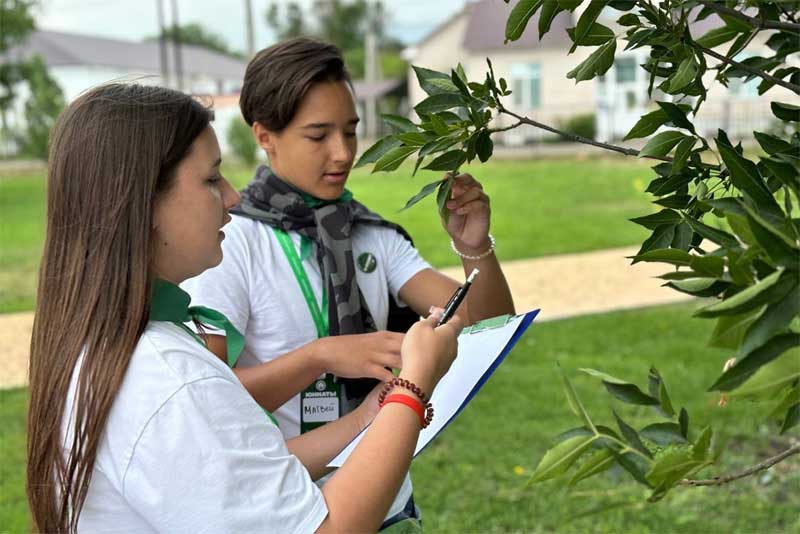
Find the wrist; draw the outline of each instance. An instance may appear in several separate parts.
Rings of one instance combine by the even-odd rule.
[[[330,352],[327,348],[326,338],[319,338],[308,344],[308,352],[307,357],[314,372],[314,376],[318,376],[329,371],[329,364],[328,359]]]
[[[481,260],[493,254],[495,249],[495,239],[491,234],[487,234],[480,244],[474,246],[466,243],[460,240],[453,238],[451,241],[451,247],[454,253],[460,257],[462,261],[466,260],[475,261]]]

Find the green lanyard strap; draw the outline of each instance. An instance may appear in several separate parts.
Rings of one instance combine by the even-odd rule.
[[[327,292],[323,281],[322,294],[322,305],[318,305],[317,301],[307,274],[302,264],[302,260],[296,250],[291,238],[287,232],[273,227],[276,237],[284,252],[303,295],[316,328],[318,338],[327,337],[329,332],[329,326],[327,309],[328,305]],[[301,242],[301,253],[305,259],[310,251],[310,240]]]

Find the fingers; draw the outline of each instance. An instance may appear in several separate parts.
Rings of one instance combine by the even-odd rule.
[[[449,329],[453,334],[456,338],[460,334],[464,327],[464,323],[460,316],[454,315],[448,322],[441,326],[437,327],[437,330],[445,329]]]
[[[394,375],[391,371],[380,365],[372,365],[368,370],[367,376],[377,379],[383,382],[389,381],[393,379]]]

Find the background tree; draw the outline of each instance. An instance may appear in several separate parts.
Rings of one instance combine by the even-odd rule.
[[[539,37],[547,33],[555,16],[586,4],[574,27],[568,29],[572,53],[581,45],[596,49],[567,75],[578,83],[603,75],[612,67],[617,47],[649,49],[649,57],[640,67],[648,73],[651,98],[655,87],[668,97],[638,121],[624,139],[648,138],[642,150],[600,142],[547,125],[507,109],[503,99],[511,93],[505,80],[496,78],[490,59],[484,80],[468,80],[460,64],[448,74],[414,67],[419,84],[429,96],[415,107],[419,122],[396,116],[383,116],[396,133],[381,139],[363,154],[357,165],[373,164],[373,172],[394,170],[416,153],[415,174],[419,168],[456,173],[463,164],[477,159],[484,163],[493,155],[493,134],[520,127],[533,127],[620,154],[657,160],[648,189],[660,211],[632,220],[652,231],[632,260],[668,264],[672,269],[662,276],[667,287],[713,301],[697,310],[695,316],[717,320],[710,344],[730,350],[735,357],[720,363],[721,375],[709,378],[709,392],[719,392],[722,403],[741,399],[764,401],[765,415],[776,422],[775,432],[795,432],[800,419],[800,226],[797,204],[800,200],[800,106],[775,99],[770,107],[780,127],[771,132],[753,132],[760,149],[748,153],[722,130],[708,140],[695,127],[694,118],[707,98],[709,82],[728,86],[731,79],[759,80],[758,93],[763,95],[778,86],[800,96],[798,1],[764,0],[757,2],[686,0],[516,0],[506,25],[506,41],[518,40],[537,11]],[[561,372],[567,403],[581,424],[557,436],[556,445],[545,454],[531,478],[532,484],[555,478],[569,487],[616,465],[627,471],[634,481],[650,489],[650,500],[662,499],[676,485],[719,485],[752,475],[800,452],[800,443],[740,473],[699,480],[691,478],[715,461],[722,448],[713,444],[713,428],[693,429],[688,412],[669,397],[665,381],[654,366],[647,373],[647,388],[593,369],[580,369],[601,382],[610,395],[623,403],[653,408],[658,419],[643,428],[633,429],[616,410],[611,415],[616,429],[599,423],[582,404],[565,373]],[[452,176],[428,184],[406,204],[406,208],[435,192],[440,211],[449,193]],[[688,26],[713,14],[719,16],[724,24],[695,39]],[[738,60],[759,34],[764,35],[771,54]],[[618,33],[597,21],[607,6],[619,10]],[[492,119],[504,115],[515,120],[509,127],[492,128]]]
[[[190,23],[176,27],[171,26],[164,29],[164,37],[167,41],[178,42],[184,44],[198,46],[219,52],[228,55],[242,58],[243,54],[231,50],[224,38],[196,23]],[[145,41],[155,41],[159,40],[159,35],[146,37]]]
[[[280,39],[302,36],[313,36],[334,43],[342,49],[349,70],[354,79],[364,78],[364,46],[366,33],[371,30],[376,36],[380,44],[380,58],[382,73],[387,77],[403,77],[408,66],[400,56],[403,44],[397,40],[387,36],[385,31],[387,15],[380,1],[376,2],[364,0],[330,0],[316,3],[310,14],[306,14],[298,2],[274,2],[267,8],[266,21]]]
[[[24,111],[26,124],[26,129],[21,139],[22,153],[30,157],[46,159],[48,153],[49,135],[56,119],[65,106],[63,94],[59,86],[49,74],[46,66],[41,57],[37,55],[23,66],[23,76],[31,93],[25,103]]]
[[[30,11],[36,2],[26,0],[0,0],[0,57],[16,45],[22,42],[34,28],[34,21]],[[22,66],[20,62],[0,62],[0,133],[4,139],[9,137],[7,118],[7,113],[16,97],[16,87],[22,80]]]
[[[230,124],[226,133],[228,143],[234,155],[243,163],[250,167],[256,164],[257,157],[257,151],[258,147],[250,127],[244,121],[241,117],[236,117]]]

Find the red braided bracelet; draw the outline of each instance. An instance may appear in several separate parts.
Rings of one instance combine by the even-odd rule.
[[[397,393],[390,395],[382,402],[381,407],[382,407],[390,403],[400,403],[405,405],[414,410],[417,414],[419,418],[422,429],[423,428],[427,427],[429,423],[425,417],[423,412],[423,408],[419,401],[406,395]]]

